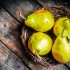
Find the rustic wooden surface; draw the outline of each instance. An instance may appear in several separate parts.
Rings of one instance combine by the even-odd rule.
[[[0,70],[29,70],[31,69],[27,68],[27,66],[23,64],[21,60],[15,55],[7,48],[6,47],[1,41],[0,43]]]
[[[30,13],[35,10],[41,7],[33,0],[3,0],[5,1],[1,0],[0,1],[2,3],[0,3],[2,6],[3,7],[14,17],[18,20],[21,21],[20,14],[21,11],[21,14],[25,17]]]
[[[3,42],[6,45],[6,47],[13,51],[14,53],[19,56],[19,55],[23,57],[24,55],[22,54],[22,50],[21,50],[20,44],[18,40],[19,38],[17,30],[18,24],[16,20],[14,20],[14,18],[13,18],[3,9],[0,7],[0,41]],[[23,55],[23,56],[22,56]]]
[[[0,12],[0,40],[8,46],[8,48],[12,49],[12,51],[17,51],[15,53],[19,54],[17,55],[22,55],[22,52],[18,53],[18,51],[21,51],[19,47],[18,40],[18,34],[17,30],[18,24],[16,20],[13,20],[15,19],[11,17],[5,10],[1,9]],[[12,47],[13,45],[13,49]],[[16,40],[18,41],[15,41]]]
[[[2,8],[1,6],[0,9],[0,41],[4,43],[6,46],[8,48],[14,52],[14,54],[15,54],[21,58],[22,58],[23,62],[24,60],[26,64],[31,68],[32,68],[36,69],[35,65],[33,63],[26,59],[25,55],[24,57],[25,54],[21,51],[24,51],[20,49],[22,49],[22,45],[20,44],[21,40],[19,40],[20,38],[20,36],[19,36],[17,28],[18,28],[19,24],[15,19],[11,16],[3,9]]]
[[[39,64],[34,63],[26,57],[25,56],[21,49],[23,45],[21,43],[19,39],[20,39],[20,37],[18,32],[18,28],[20,25],[24,25],[22,24],[22,20],[20,16],[19,15],[20,11],[21,13],[25,18],[29,13],[30,13],[35,10],[40,8],[46,4],[47,2],[44,3],[39,1],[39,0],[38,1],[38,3],[32,0],[3,0],[5,1],[1,0],[0,1],[0,5],[4,8],[2,9],[1,7],[0,12],[0,39],[5,45],[5,47],[7,47],[14,52],[14,54],[18,55],[21,59],[22,60],[33,70],[46,70],[46,68]],[[66,65],[68,66],[66,66],[62,64],[59,64],[55,65],[54,63],[54,65],[48,68],[47,70],[69,70],[70,68],[69,67],[70,65],[68,64]],[[14,64],[14,63],[15,62],[11,63]],[[50,6],[49,2],[48,3]],[[19,59],[18,56],[17,58]],[[15,70],[17,69],[12,69]],[[53,2],[52,4],[54,4]],[[9,51],[8,53],[10,53]],[[3,68],[2,70],[4,70]],[[9,70],[8,68],[7,70]],[[50,2],[51,4],[51,1]],[[22,67],[22,64],[21,65]]]

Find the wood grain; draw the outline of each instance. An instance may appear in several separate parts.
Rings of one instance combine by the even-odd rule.
[[[20,13],[25,17],[33,11],[35,11],[35,10],[40,8],[40,6],[33,0],[3,0],[5,1],[1,0],[0,1],[2,3],[0,3],[2,6],[3,7],[13,16],[20,21],[21,21]]]
[[[22,60],[31,68],[35,68],[33,69],[37,70],[35,66],[30,60],[26,58],[25,53],[23,51],[25,50],[22,49],[23,45],[22,46],[21,42],[18,30],[17,31],[19,24],[12,16],[10,16],[4,9],[3,10],[1,6],[0,8],[0,41],[4,43],[8,49],[9,48],[12,52],[13,50],[13,53],[17,55],[18,57],[22,58]]]
[[[6,47],[1,41],[0,43],[0,70],[31,70],[24,64],[23,64],[21,60],[15,55],[7,48]]]
[[[22,52],[20,48],[20,44],[19,46],[20,42],[18,45],[18,38],[19,40],[18,35],[19,37],[17,30],[18,25],[19,25],[17,21],[15,20],[14,19],[14,18],[9,15],[5,10],[1,9],[0,12],[0,40],[7,45],[8,48],[12,49],[12,51],[14,51],[17,55],[21,55],[22,57]],[[17,41],[16,42],[16,40],[17,40]]]

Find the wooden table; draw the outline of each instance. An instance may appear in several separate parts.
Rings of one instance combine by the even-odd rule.
[[[24,52],[23,51],[22,47],[24,47],[21,40],[20,36],[20,32],[19,28],[21,27],[21,29],[23,25],[22,20],[20,17],[20,11],[21,13],[25,18],[30,12],[31,12],[35,10],[40,8],[45,5],[54,5],[52,4],[60,5],[58,4],[66,6],[67,8],[67,4],[69,9],[70,9],[69,3],[70,4],[68,1],[69,4],[66,3],[68,2],[61,3],[59,0],[57,3],[57,0],[49,0],[51,1],[43,0],[44,1],[40,0],[35,0],[37,1],[31,0],[0,0],[0,70],[70,70],[70,63],[64,64],[60,64],[60,63],[56,65],[52,65],[51,67],[47,68],[39,64],[33,62],[26,57]]]

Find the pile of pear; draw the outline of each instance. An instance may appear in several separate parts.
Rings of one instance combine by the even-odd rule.
[[[66,63],[70,61],[70,19],[67,17],[61,17],[59,18],[55,21],[54,22],[54,17],[52,13],[50,11],[43,9],[39,9],[41,10],[38,10],[35,12],[27,16],[27,18],[25,20],[25,25],[31,28],[36,31],[38,32],[33,33],[30,37],[28,41],[28,47],[32,53],[38,56],[40,55],[41,56],[46,55],[51,51],[53,56],[55,59],[56,60],[61,63]],[[54,44],[52,38],[47,34],[43,33],[46,32],[52,29],[53,27],[53,32],[56,37],[55,42],[54,40]]]

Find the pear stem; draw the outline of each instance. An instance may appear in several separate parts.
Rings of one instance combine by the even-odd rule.
[[[65,28],[63,28],[62,32],[61,37],[63,37],[63,35]]]
[[[27,19],[23,16],[22,16],[21,12],[19,13],[20,17],[22,17],[23,19]]]
[[[38,54],[36,50],[35,52],[36,56],[41,59],[41,58]]]
[[[38,60],[42,62],[39,63],[44,66],[44,67],[49,66],[50,66],[50,64],[46,62],[47,61],[40,56],[39,55],[36,50],[35,52],[36,56],[40,59]],[[47,68],[48,68],[49,67],[47,67]]]

